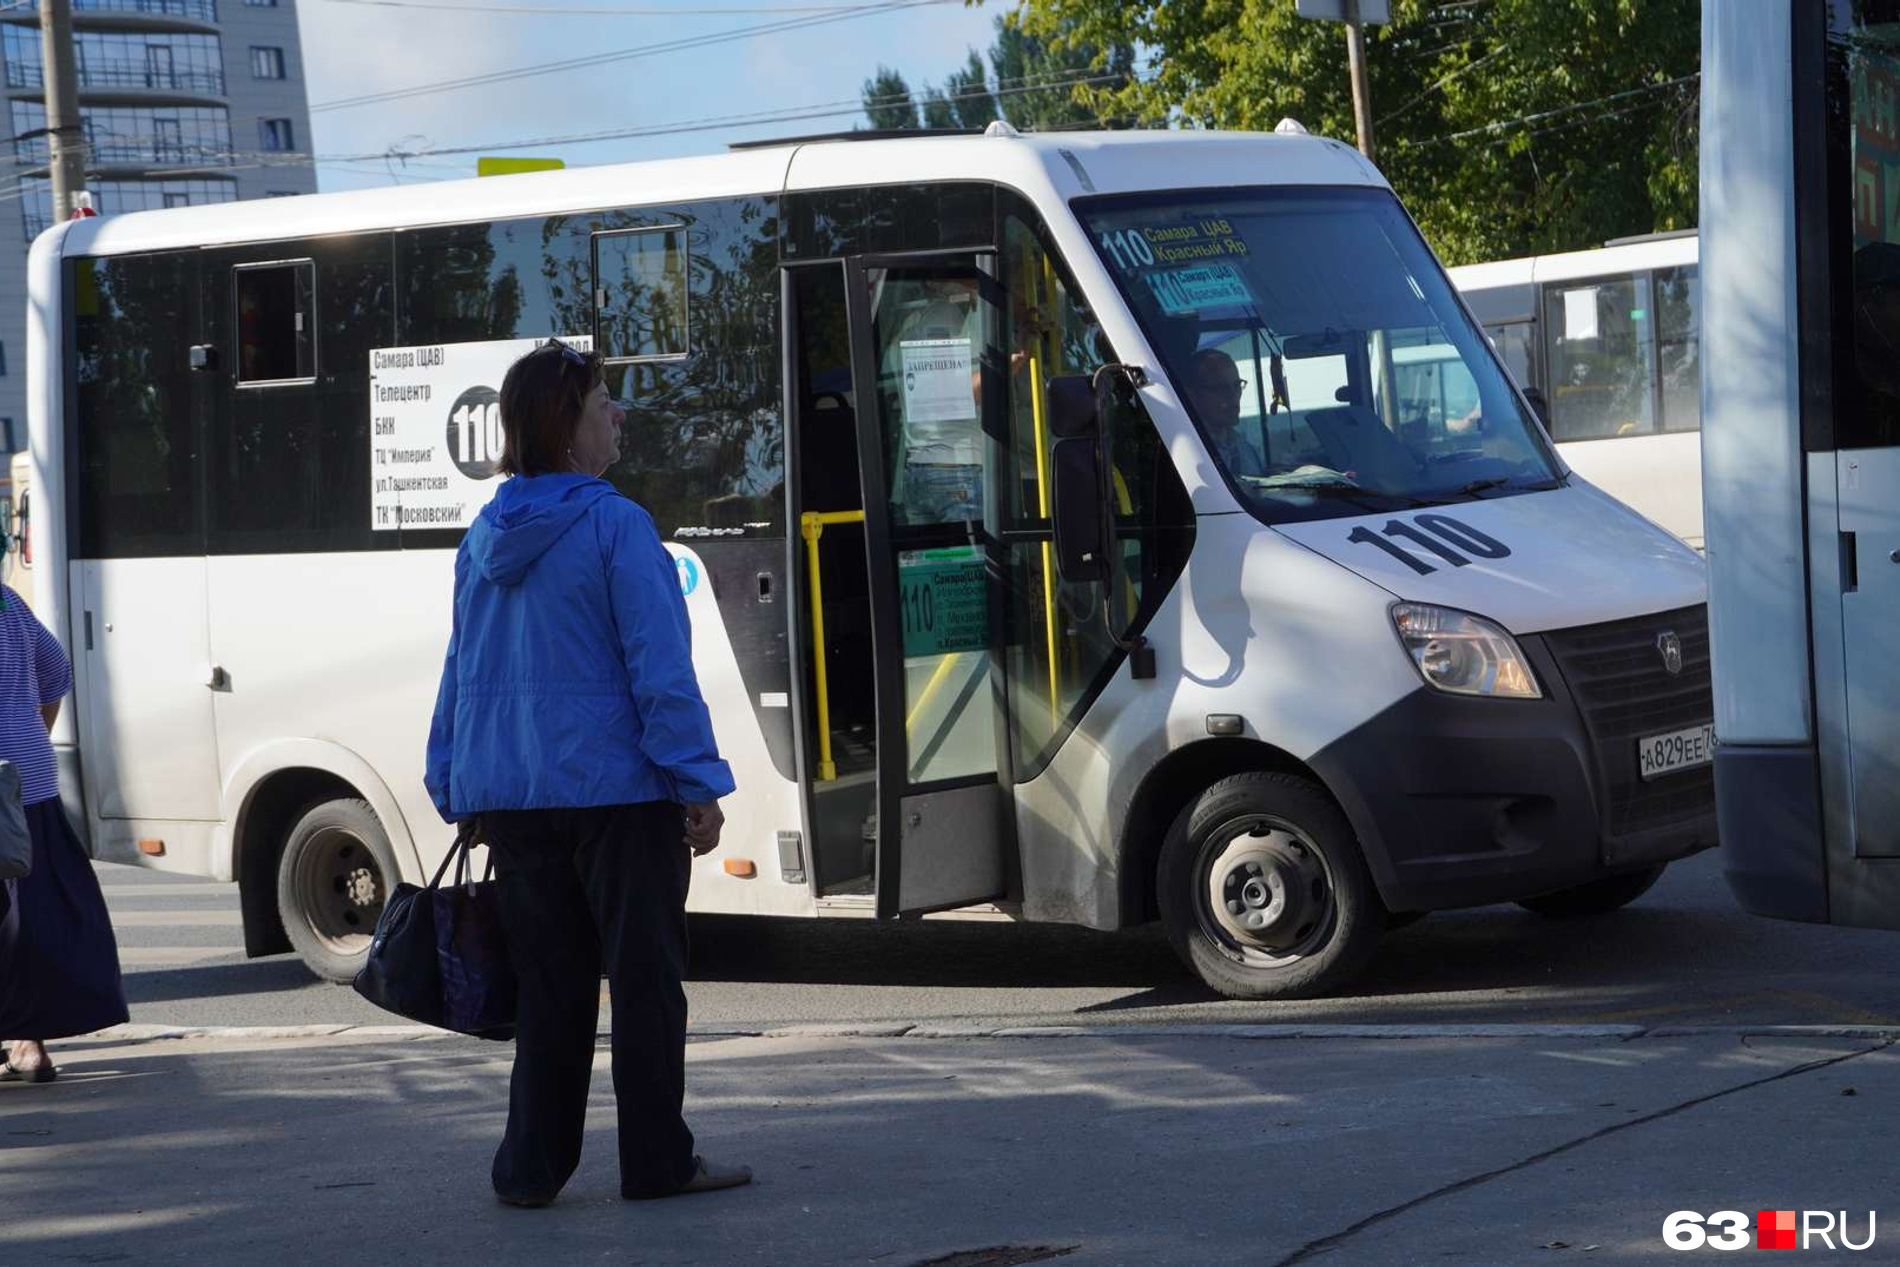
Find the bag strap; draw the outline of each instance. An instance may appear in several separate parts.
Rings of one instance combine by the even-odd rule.
[[[479,820],[471,817],[460,824],[456,838],[427,886],[432,889],[439,888],[452,863],[461,860],[457,866],[455,884],[460,884],[466,868],[468,855],[475,837],[479,832]],[[492,870],[492,857],[489,865]]]

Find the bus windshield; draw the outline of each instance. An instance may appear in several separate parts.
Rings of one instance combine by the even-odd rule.
[[[1298,188],[1195,191],[1082,200],[1076,210],[1169,374],[1230,486],[1266,522],[1327,518],[1501,496],[1558,486],[1558,469],[1539,431],[1417,232],[1390,193],[1380,190]]]

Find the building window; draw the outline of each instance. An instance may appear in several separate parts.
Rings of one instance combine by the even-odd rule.
[[[292,120],[287,118],[269,118],[260,120],[261,148],[267,152],[287,152],[295,149],[294,134]]]
[[[266,192],[265,197],[270,198],[278,198],[300,196],[300,191],[271,190]]]
[[[279,0],[245,0],[246,7],[275,8],[279,6]]]
[[[239,383],[306,382],[316,375],[315,316],[315,264],[306,260],[291,263],[240,267],[234,270],[239,355],[237,368]]]
[[[7,369],[4,342],[0,342],[0,377],[5,377],[7,373]]]
[[[257,79],[280,80],[287,78],[283,49],[275,47],[252,46],[251,51],[251,61],[253,77]]]
[[[14,419],[7,417],[0,417],[0,444],[8,453],[17,452],[19,447],[16,443]],[[9,497],[5,521],[9,532],[13,531],[12,525],[11,502]]]

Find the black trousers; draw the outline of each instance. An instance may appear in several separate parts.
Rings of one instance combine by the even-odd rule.
[[[612,1009],[612,1068],[618,1115],[618,1145],[622,1193],[636,1197],[664,1194],[693,1175],[693,1137],[682,1117],[686,1004],[682,983],[688,952],[685,906],[691,863],[681,806],[667,801],[614,806],[484,813],[480,822],[495,860],[500,908],[520,991],[508,1123],[491,1172],[496,1192],[515,1197],[552,1198],[579,1165],[598,1023],[600,976],[609,977]]]

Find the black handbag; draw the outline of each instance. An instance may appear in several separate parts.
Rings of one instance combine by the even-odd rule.
[[[378,1007],[414,1021],[486,1039],[509,1041],[515,1034],[516,979],[508,959],[496,887],[492,879],[473,880],[469,858],[478,830],[472,819],[463,828],[427,886],[399,884],[386,903],[372,939],[367,962],[354,981],[356,991]],[[452,862],[456,869],[450,886],[442,887]]]

